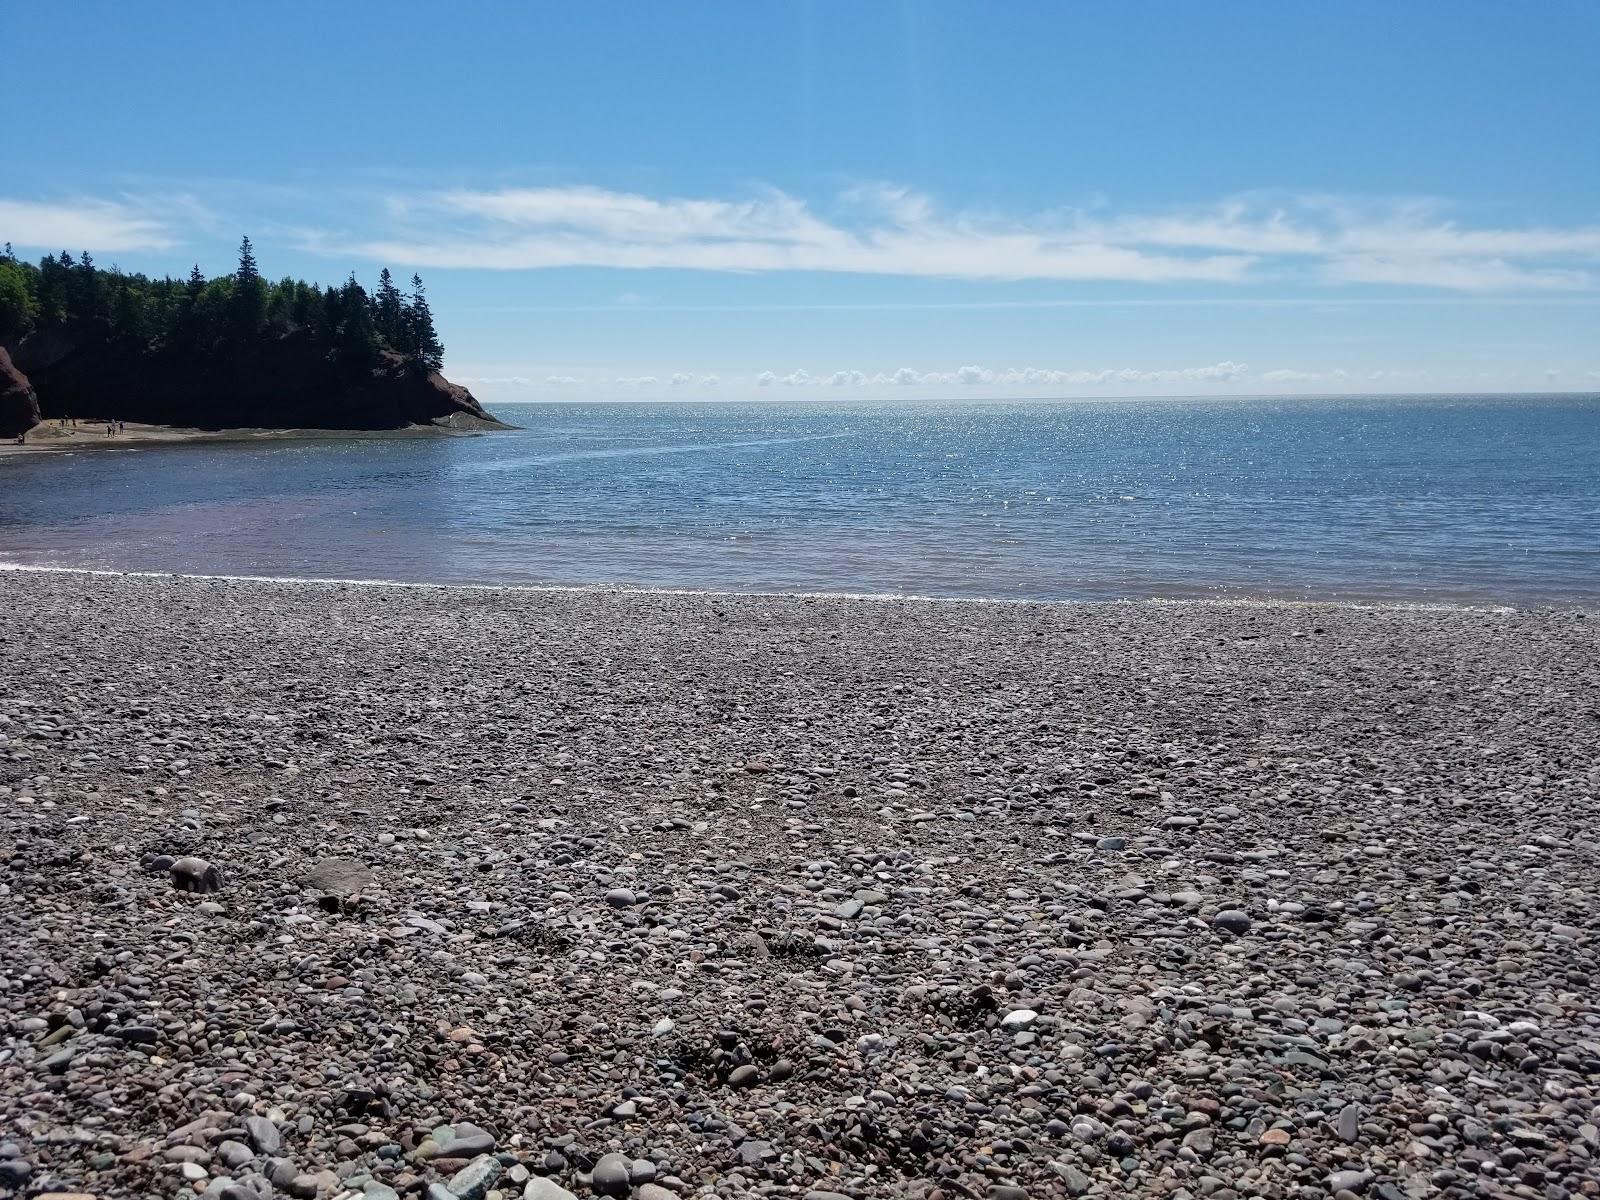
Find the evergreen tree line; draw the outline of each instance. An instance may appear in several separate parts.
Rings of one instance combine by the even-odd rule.
[[[135,353],[226,357],[298,331],[327,347],[344,364],[369,365],[384,348],[416,358],[432,371],[441,368],[443,353],[420,277],[413,274],[409,293],[402,293],[385,267],[375,293],[369,295],[352,274],[341,287],[325,287],[288,277],[271,283],[259,271],[249,237],[241,242],[238,267],[234,273],[207,281],[196,265],[185,280],[99,269],[88,252],[41,257],[37,265],[15,258],[8,242],[0,256],[0,339],[19,337],[32,330],[105,331],[111,341]]]

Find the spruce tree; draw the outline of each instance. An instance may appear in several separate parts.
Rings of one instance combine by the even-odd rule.
[[[266,287],[257,267],[250,239],[246,235],[241,242],[238,267],[233,278],[233,290],[230,305],[230,334],[240,346],[249,345],[257,341],[266,316]]]
[[[402,295],[395,285],[390,270],[386,267],[381,270],[379,283],[373,302],[374,325],[380,339],[393,349],[401,349],[404,338],[404,318]]]
[[[243,236],[239,252],[239,262],[235,277],[237,286],[243,287],[259,282],[261,278],[253,251],[253,246],[248,236]]]
[[[415,357],[429,371],[441,370],[444,349],[437,336],[422,282],[418,274],[414,274],[411,279],[412,291],[405,308],[404,321],[405,328],[404,351]]]
[[[361,366],[370,364],[378,347],[378,339],[373,320],[372,306],[366,293],[352,273],[342,289],[339,303],[342,319],[338,348],[339,357],[346,365]]]
[[[106,307],[103,302],[103,285],[90,253],[86,250],[81,252],[75,272],[74,288],[72,294],[72,316],[79,321],[87,321],[104,314]]]

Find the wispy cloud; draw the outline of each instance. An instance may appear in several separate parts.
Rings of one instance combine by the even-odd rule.
[[[427,266],[511,270],[580,267],[758,273],[800,271],[981,280],[1055,280],[1230,284],[1281,281],[1420,287],[1472,292],[1580,290],[1593,287],[1600,256],[1600,226],[1502,228],[1464,226],[1435,200],[1359,200],[1327,196],[1252,194],[1180,211],[1114,213],[1066,209],[1015,217],[943,210],[929,197],[905,188],[879,185],[844,191],[823,213],[797,197],[769,187],[737,199],[658,197],[593,187],[452,189],[390,203],[387,210],[401,218],[388,236],[335,245],[342,252]]]
[[[588,187],[444,191],[389,207],[406,218],[396,237],[356,243],[356,251],[373,258],[440,267],[503,269],[595,267],[745,272],[797,271],[996,280],[1044,279],[1232,282],[1242,278],[1255,260],[1240,254],[1154,253],[1106,241],[1055,218],[1037,223],[938,215],[930,201],[900,188],[857,189],[843,198],[841,220],[823,219],[802,200],[771,188],[740,200],[660,198]]]
[[[1584,303],[1600,289],[1600,224],[1474,225],[1440,200],[1257,192],[1162,210],[1066,207],[1022,213],[950,208],[910,188],[880,184],[857,186],[816,201],[764,186],[733,196],[691,197],[646,194],[591,186],[458,188],[407,194],[342,187],[323,197],[265,184],[246,193],[237,185],[221,190],[151,183],[140,194],[122,191],[108,197],[0,198],[0,237],[27,249],[162,250],[235,224],[344,261],[353,255],[393,265],[514,271],[569,267],[755,274],[797,272],[982,281],[1112,282],[1151,285],[1141,296],[949,298],[941,304],[974,306],[1193,303],[1290,304],[1345,300],[1395,288],[1414,298],[1429,290],[1474,300],[1567,294]],[[626,311],[655,306],[647,295],[626,289],[604,310]],[[1237,288],[1248,283],[1297,294],[1275,297]],[[1209,285],[1155,292],[1155,285]],[[230,213],[222,223],[206,199]]]
[[[169,249],[178,242],[167,221],[151,212],[144,204],[128,200],[73,199],[60,202],[0,199],[0,240],[10,240],[16,247],[50,251],[60,250],[105,252]],[[195,220],[200,209],[190,197],[175,198],[173,205],[186,220]]]

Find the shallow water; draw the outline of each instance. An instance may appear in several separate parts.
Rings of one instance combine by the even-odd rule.
[[[23,456],[0,463],[0,562],[139,570],[475,583],[604,583],[746,591],[828,591],[1035,599],[1229,595],[1527,603],[1600,603],[1600,397],[1010,403],[604,404],[500,406],[497,412],[522,430],[473,438],[213,444]]]

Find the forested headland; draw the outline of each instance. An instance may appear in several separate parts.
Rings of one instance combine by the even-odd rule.
[[[22,388],[32,389],[39,417],[105,418],[222,428],[237,426],[375,428],[487,418],[470,394],[439,377],[444,353],[421,279],[415,274],[403,291],[386,267],[370,293],[352,275],[340,286],[323,286],[296,278],[266,279],[246,236],[234,272],[207,279],[196,265],[184,276],[150,276],[99,266],[89,253],[46,255],[34,263],[14,255],[8,243],[0,257],[0,359],[0,393],[10,398],[11,417],[0,416],[6,434],[24,421]]]
[[[369,294],[352,274],[339,288],[286,277],[273,283],[260,273],[249,237],[242,240],[235,272],[208,280],[195,265],[185,278],[159,278],[98,267],[89,253],[46,255],[36,264],[15,257],[8,242],[0,256],[0,342],[18,338],[34,330],[84,331],[94,329],[115,343],[141,355],[227,356],[298,330],[348,363],[370,364],[382,349],[410,356],[433,371],[442,368],[443,355],[420,277],[413,274],[409,293],[402,293],[384,267],[375,291]]]

